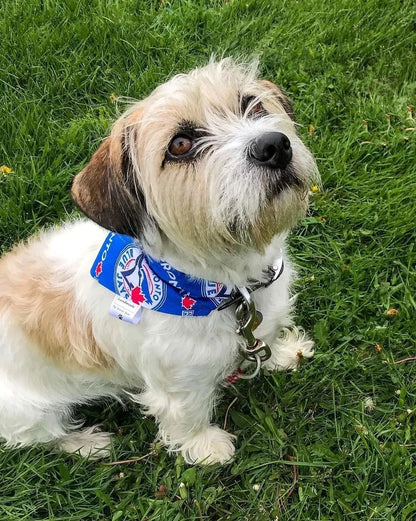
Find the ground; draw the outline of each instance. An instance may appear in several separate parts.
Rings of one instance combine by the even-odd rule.
[[[394,363],[416,354],[415,296],[416,148],[416,7],[412,1],[384,0],[284,1],[248,0],[218,1],[62,0],[7,0],[0,3],[0,247],[3,252],[44,225],[60,221],[74,211],[69,196],[69,184],[107,133],[111,123],[124,107],[122,97],[139,99],[172,74],[205,63],[210,55],[260,56],[262,75],[282,86],[293,99],[300,133],[317,158],[324,185],[314,188],[310,213],[295,230],[289,244],[299,270],[297,320],[313,335],[317,345],[316,356],[294,373],[278,373],[228,388],[216,413],[216,421],[238,436],[236,462],[224,467],[195,468],[150,447],[157,430],[152,419],[143,419],[139,409],[111,403],[78,411],[89,425],[101,421],[105,429],[116,432],[112,461],[152,454],[134,464],[110,466],[73,457],[57,455],[39,448],[14,450],[0,448],[0,520],[109,520],[197,520],[408,521],[416,519],[416,425],[416,362]]]

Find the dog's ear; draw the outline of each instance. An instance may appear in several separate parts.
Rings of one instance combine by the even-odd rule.
[[[261,84],[274,92],[278,98],[280,103],[284,109],[293,121],[295,121],[295,117],[293,107],[290,100],[286,94],[274,83],[267,80],[261,80]]]
[[[146,210],[144,197],[134,178],[135,174],[124,138],[118,134],[114,133],[105,140],[93,155],[90,161],[74,179],[71,191],[72,198],[79,209],[91,219],[103,227],[115,232],[136,237],[140,236],[145,221],[148,217]]]

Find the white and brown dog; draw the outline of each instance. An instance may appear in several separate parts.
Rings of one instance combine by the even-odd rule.
[[[76,204],[91,220],[78,220],[41,233],[7,254],[0,260],[0,438],[12,447],[46,442],[65,451],[107,456],[111,435],[95,428],[81,429],[70,419],[73,406],[106,397],[129,396],[158,421],[160,437],[170,451],[180,451],[187,462],[226,462],[234,455],[233,436],[210,422],[221,382],[240,365],[242,337],[236,331],[235,305],[200,316],[186,316],[144,305],[147,295],[138,300],[135,324],[109,316],[115,294],[92,277],[90,270],[110,230],[134,238],[145,256],[182,274],[192,284],[199,281],[216,281],[218,289],[248,286],[251,280],[263,280],[265,268],[283,254],[286,268],[276,282],[251,294],[264,319],[255,334],[270,344],[272,354],[264,366],[271,370],[296,369],[299,356],[311,357],[314,344],[292,324],[289,286],[294,274],[284,252],[285,236],[307,208],[308,185],[312,176],[317,176],[314,160],[297,135],[290,102],[274,84],[257,79],[256,66],[240,66],[228,58],[171,79],[128,110],[115,124],[112,132],[73,182],[72,195]],[[199,297],[188,293],[187,311]],[[172,286],[183,297],[183,288]]]

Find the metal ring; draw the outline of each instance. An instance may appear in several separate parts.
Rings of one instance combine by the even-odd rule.
[[[256,367],[253,373],[249,374],[246,374],[242,373],[238,375],[239,378],[248,380],[253,378],[257,376],[259,373],[261,366],[261,359],[259,355],[255,353],[254,358],[255,356]]]
[[[256,339],[256,345],[252,348],[246,346],[245,348],[241,349],[242,355],[245,359],[252,362],[256,362],[256,357],[259,355],[261,362],[266,362],[271,356],[271,350],[269,345],[262,340]]]

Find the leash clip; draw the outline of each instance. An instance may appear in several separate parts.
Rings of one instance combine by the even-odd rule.
[[[255,364],[254,372],[250,373],[244,373],[240,367],[230,378],[234,378],[231,382],[241,379],[253,379],[259,372],[262,364],[271,357],[271,350],[269,345],[262,340],[255,337],[253,332],[262,320],[261,314],[256,310],[254,302],[251,297],[251,293],[259,289],[268,287],[280,277],[284,270],[284,263],[282,251],[281,256],[274,264],[267,267],[263,272],[267,281],[252,280],[248,286],[238,287],[234,287],[229,297],[225,299],[217,308],[218,311],[225,309],[235,304],[235,314],[238,324],[237,333],[244,338],[244,345],[240,346],[241,353],[243,360]]]
[[[254,302],[251,297],[249,290],[245,287],[240,287],[239,290],[243,301],[238,305],[235,312],[238,323],[237,333],[243,337],[245,345],[241,346],[241,352],[243,359],[256,364],[256,368],[252,374],[240,374],[240,378],[247,379],[254,378],[258,373],[262,363],[269,359],[271,355],[271,350],[268,344],[262,340],[255,337],[252,331],[261,323],[261,316],[257,314]]]

